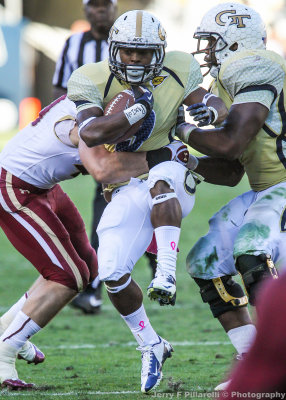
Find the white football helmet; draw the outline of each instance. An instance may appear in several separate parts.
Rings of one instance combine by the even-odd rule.
[[[109,65],[110,69],[118,79],[133,84],[137,85],[152,79],[160,73],[163,67],[163,62],[165,54],[166,40],[166,33],[159,20],[149,12],[141,10],[133,10],[125,13],[116,20],[110,31],[108,42],[109,44]],[[153,49],[153,57],[150,64],[146,65],[136,65],[126,64],[121,61],[119,51],[120,48]]]
[[[210,61],[200,66],[209,66],[210,70],[212,76],[216,77],[222,63],[236,52],[248,49],[265,49],[266,45],[266,31],[264,23],[258,13],[254,9],[239,3],[231,2],[217,5],[207,12],[204,16],[199,27],[195,30],[194,38],[198,40],[197,51],[192,54],[208,53]],[[210,40],[214,39],[211,46],[201,49],[201,40]]]

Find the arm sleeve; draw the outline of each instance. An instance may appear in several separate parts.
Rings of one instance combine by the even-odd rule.
[[[233,104],[237,104],[253,102],[259,103],[270,109],[272,103],[283,88],[283,84],[285,77],[285,73],[282,67],[275,61],[255,55],[236,60],[234,63],[229,63],[223,72],[221,79],[221,83],[233,99]]]

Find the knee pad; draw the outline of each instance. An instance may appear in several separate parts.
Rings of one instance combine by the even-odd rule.
[[[236,263],[236,267],[241,275],[244,285],[249,297],[249,302],[251,305],[255,305],[257,290],[261,282],[266,278],[270,276],[274,279],[278,279],[278,274],[270,255],[266,254],[261,254],[257,256],[251,255],[242,255],[237,258]]]
[[[125,289],[131,282],[131,277],[130,275],[128,279],[124,284],[114,287],[108,286],[108,284],[106,283],[104,283],[107,291],[110,293],[114,294],[119,292]]]
[[[214,317],[216,318],[228,311],[234,311],[241,307],[248,305],[248,300],[243,291],[242,287],[232,279],[230,275],[219,278],[215,278],[210,280],[206,280],[195,278],[194,279],[200,288],[200,292],[203,302],[208,303],[212,312]]]
[[[158,181],[162,181],[166,182],[170,189],[175,190],[176,182],[176,180],[175,182],[177,172],[176,168],[177,166],[175,162],[168,161],[170,162],[164,162],[157,165],[150,170],[148,178],[147,183],[149,189],[152,189]],[[181,165],[179,166],[183,168]]]

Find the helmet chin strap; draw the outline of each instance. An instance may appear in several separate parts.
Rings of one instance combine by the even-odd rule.
[[[212,66],[209,72],[210,72],[210,74],[213,78],[217,78],[220,68],[220,65],[216,65],[218,66]]]

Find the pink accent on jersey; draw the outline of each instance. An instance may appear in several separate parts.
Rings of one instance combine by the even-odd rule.
[[[66,94],[62,95],[62,96],[55,100],[39,112],[39,115],[32,123],[31,122],[32,126],[36,126],[48,111],[49,111],[57,104],[66,98],[67,95]]]
[[[176,246],[176,244],[173,240],[171,243],[171,246],[172,250],[175,250]]]

